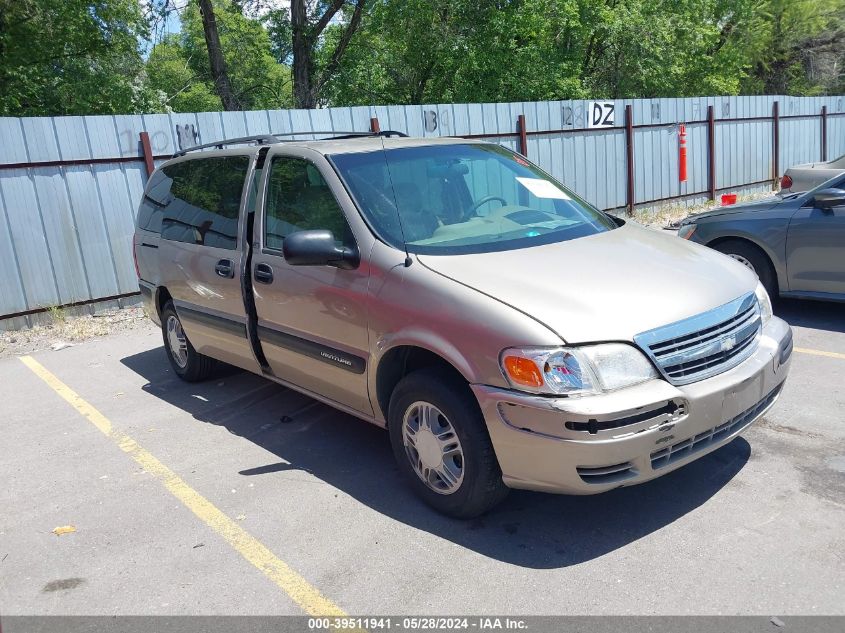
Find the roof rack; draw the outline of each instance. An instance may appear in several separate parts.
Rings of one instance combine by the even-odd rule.
[[[189,152],[210,148],[222,149],[226,146],[251,143],[258,145],[266,145],[287,142],[281,137],[288,137],[322,135],[332,135],[327,138],[315,140],[343,140],[370,137],[407,137],[408,135],[401,132],[390,130],[375,132],[318,131],[293,132],[274,134],[265,134],[228,139],[192,146],[181,150],[173,154],[173,158],[183,156]]]
[[[391,130],[387,130],[375,132],[356,132],[338,131],[308,131],[274,134],[271,136],[280,137],[318,135],[332,135],[327,138],[316,140],[343,140],[364,137],[407,137],[408,135],[398,131]]]
[[[399,131],[389,130],[383,130],[385,131],[373,132],[353,132],[349,133],[343,132],[334,132],[334,134],[340,134],[324,140],[343,140],[361,137],[408,137],[408,135]]]
[[[230,139],[197,145],[186,148],[174,153],[172,157],[177,157],[182,156],[189,152],[213,147],[218,149],[222,149],[227,145],[232,145],[250,143],[255,143],[259,145],[267,144],[271,144],[279,142],[274,135],[267,134]]]

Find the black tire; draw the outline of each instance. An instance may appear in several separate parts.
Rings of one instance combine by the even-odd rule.
[[[181,323],[173,305],[172,301],[167,301],[162,310],[161,315],[162,333],[165,351],[171,366],[176,374],[186,382],[198,382],[207,379],[211,374],[216,364],[215,360],[196,351],[187,336],[183,333],[186,345],[186,361],[183,365],[175,359],[168,337],[168,324],[171,318],[175,318],[181,329]]]
[[[715,244],[713,248],[727,255],[745,259],[757,275],[772,300],[776,300],[779,294],[776,275],[770,260],[763,250],[755,245],[741,240],[728,240]]]
[[[436,369],[424,369],[413,372],[402,379],[394,389],[389,404],[388,425],[392,448],[399,467],[416,492],[425,502],[443,514],[462,519],[475,517],[485,513],[504,499],[508,491],[502,480],[502,474],[479,407],[467,385],[454,380],[447,380]],[[449,494],[438,493],[428,486],[417,473],[406,450],[403,429],[405,415],[417,402],[425,402],[440,410],[456,434],[462,450],[461,464],[463,476],[459,486]]]

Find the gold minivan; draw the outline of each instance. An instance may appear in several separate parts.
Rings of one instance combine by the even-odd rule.
[[[591,494],[640,483],[672,471],[729,442],[774,405],[788,372],[793,342],[789,325],[773,315],[769,298],[752,271],[721,253],[598,211],[520,155],[494,144],[462,139],[409,138],[388,132],[299,141],[272,136],[239,139],[193,148],[162,164],[151,177],[139,209],[134,248],[141,290],[153,319],[161,325],[166,353],[175,372],[187,381],[203,380],[220,360],[304,393],[387,429],[399,467],[422,498],[439,511],[458,517],[473,517],[496,505],[511,487],[571,494]]]

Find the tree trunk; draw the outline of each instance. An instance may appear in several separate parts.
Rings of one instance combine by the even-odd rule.
[[[290,9],[292,34],[293,70],[293,94],[296,107],[306,109],[316,108],[319,94],[326,83],[336,72],[340,62],[353,35],[359,28],[366,0],[357,0],[349,23],[344,30],[329,60],[319,73],[316,69],[314,61],[314,50],[319,40],[320,36],[335,16],[342,8],[346,0],[331,0],[321,16],[312,25],[307,14],[307,0],[291,0]]]
[[[312,55],[311,39],[307,33],[308,25],[305,0],[291,0],[290,12],[291,16],[293,61],[292,69],[293,77],[293,94],[296,108],[311,109],[316,108],[316,96],[312,83],[313,60]]]
[[[212,3],[212,0],[197,0],[202,18],[204,32],[208,53],[212,78],[214,82],[215,89],[221,100],[224,110],[229,111],[241,110],[240,104],[234,94],[224,59]]]

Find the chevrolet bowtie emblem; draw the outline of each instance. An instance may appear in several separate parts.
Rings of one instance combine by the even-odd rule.
[[[730,336],[721,340],[720,347],[720,351],[728,351],[734,348],[736,344],[736,336]]]

